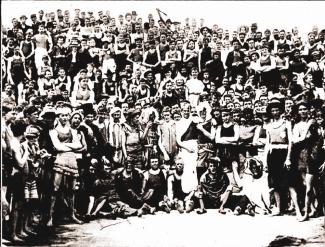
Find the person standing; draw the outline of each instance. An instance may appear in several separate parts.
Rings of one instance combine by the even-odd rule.
[[[283,104],[278,100],[273,98],[266,109],[271,115],[271,121],[266,128],[266,134],[267,134],[265,151],[267,156],[268,176],[269,187],[273,189],[276,202],[276,206],[271,214],[275,216],[282,214],[282,198],[280,194],[282,190],[289,188],[290,194],[294,204],[296,212],[296,215],[299,221],[303,220],[300,210],[295,187],[297,182],[297,169],[291,165],[292,135],[292,127],[290,122],[283,119],[281,115],[283,112]]]

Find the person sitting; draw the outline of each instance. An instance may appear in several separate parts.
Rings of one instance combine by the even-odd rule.
[[[142,189],[142,193],[144,201],[151,206],[157,209],[159,208],[169,214],[171,210],[164,199],[166,199],[167,191],[167,187],[166,170],[159,168],[159,159],[153,155],[150,159],[150,169],[144,172],[144,177]]]

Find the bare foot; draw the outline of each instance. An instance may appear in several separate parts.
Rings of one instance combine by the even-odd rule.
[[[23,238],[25,238],[29,236],[24,230],[21,230],[18,235],[22,237]]]
[[[303,217],[301,214],[298,214],[296,217],[299,222],[302,222],[307,220],[308,218],[308,213],[305,213]]]
[[[24,240],[20,238],[16,235],[12,235],[10,240],[15,243],[20,243],[24,242]]]
[[[48,227],[52,227],[53,226],[53,222],[52,218],[50,218],[46,225]]]
[[[75,215],[72,215],[71,218],[72,221],[77,224],[83,224],[84,222],[76,218]]]
[[[271,214],[271,216],[280,216],[281,214],[280,209],[278,208],[274,208],[274,209]]]
[[[308,217],[314,217],[316,214],[316,209],[311,209],[311,211],[308,215]]]
[[[37,233],[33,231],[29,228],[25,228],[24,231],[25,232],[29,235],[35,235],[33,236],[37,235]]]

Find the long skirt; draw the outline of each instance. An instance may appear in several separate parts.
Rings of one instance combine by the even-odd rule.
[[[183,148],[180,149],[179,156],[183,159],[184,165],[184,169],[182,179],[182,189],[184,193],[188,193],[196,189],[198,184],[196,166],[197,168],[198,150],[198,144],[196,140],[191,140],[187,141],[184,141],[183,144],[187,147],[195,150],[192,154]]]

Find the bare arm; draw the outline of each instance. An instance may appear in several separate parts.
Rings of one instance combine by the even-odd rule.
[[[12,145],[12,149],[14,152],[14,157],[19,167],[22,168],[24,167],[27,161],[29,154],[28,148],[26,147],[25,146],[25,150],[24,154],[22,154],[21,149],[19,145]]]
[[[173,200],[174,199],[173,186],[174,176],[171,175],[167,180],[167,195],[170,200]]]
[[[50,137],[52,141],[53,145],[57,151],[66,152],[72,151],[73,150],[69,147],[67,147],[63,142],[62,144],[58,138],[58,132],[55,130],[51,130],[49,133]]]

